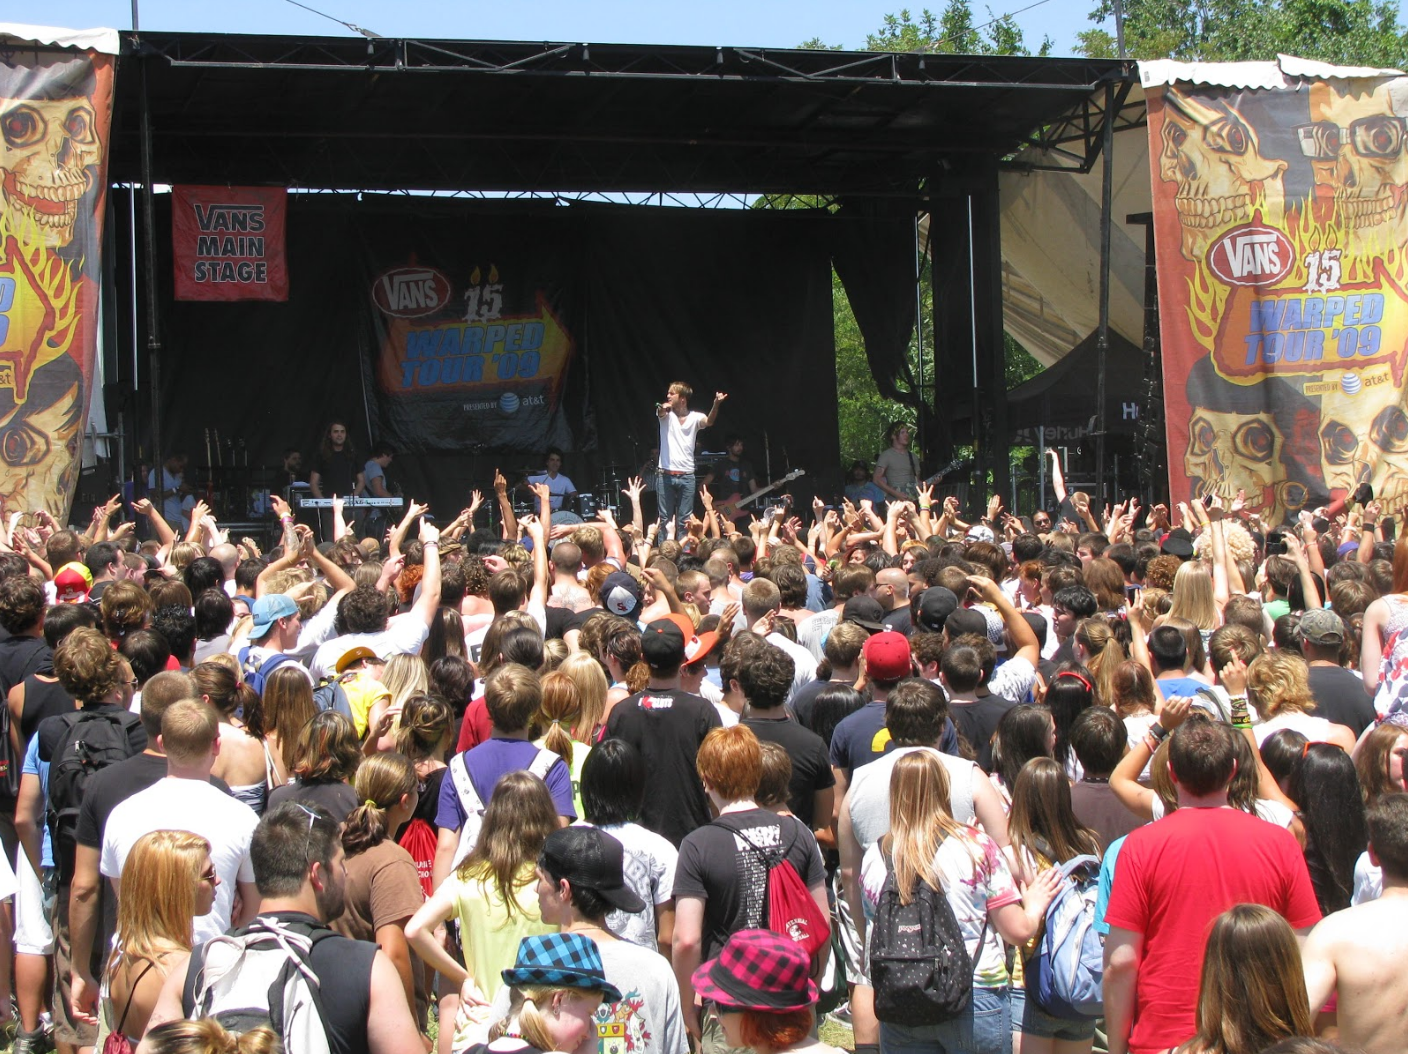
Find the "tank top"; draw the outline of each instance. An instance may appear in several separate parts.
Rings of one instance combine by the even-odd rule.
[[[71,712],[75,709],[75,701],[59,682],[41,680],[34,675],[29,675],[24,680],[24,706],[20,718],[20,735],[23,743],[28,744],[41,721],[48,717]]]

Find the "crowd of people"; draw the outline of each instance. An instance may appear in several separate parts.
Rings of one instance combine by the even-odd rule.
[[[384,537],[361,537],[335,507],[332,542],[320,544],[277,498],[280,543],[269,551],[227,534],[198,502],[181,536],[149,502],[135,505],[147,542],[107,503],[81,532],[46,518],[0,531],[1,786],[1,1012],[17,1017],[14,1051],[293,1052],[664,1054],[833,1050],[817,1037],[822,1013],[850,1027],[858,1054],[1122,1054],[1396,1050],[1408,1020],[1396,963],[1408,929],[1408,541],[1392,542],[1390,514],[1373,503],[1276,526],[1222,502],[1104,508],[1059,486],[1060,508],[1023,519],[993,500],[975,517],[922,484],[914,460],[893,458],[876,497],[812,507],[809,523],[779,508],[735,522],[674,488],[665,523],[643,522],[638,479],[625,488],[632,518],[554,525],[552,487],[535,481],[536,513],[516,517],[503,477],[493,481],[501,528],[479,527],[480,496],[442,529],[413,500]]]

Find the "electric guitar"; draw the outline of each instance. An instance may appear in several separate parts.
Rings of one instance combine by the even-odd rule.
[[[922,482],[921,486],[931,486],[949,474],[961,468],[967,467],[971,463],[969,459],[960,457],[955,459],[941,468]]]
[[[722,501],[715,504],[715,510],[729,520],[736,520],[744,506],[756,501],[768,493],[805,474],[805,470],[796,469],[746,497],[740,493],[734,493]]]

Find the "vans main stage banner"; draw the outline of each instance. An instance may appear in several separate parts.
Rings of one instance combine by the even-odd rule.
[[[1408,417],[1404,403],[1404,366],[1408,343],[1408,195],[1408,78],[1381,71],[1314,66],[1284,56],[1279,63],[1198,66],[1196,72],[1170,63],[1141,64],[1147,99],[1172,499],[1244,493],[1271,526],[1369,481],[1390,511],[1408,503]],[[1224,74],[1236,84],[1209,84]]]

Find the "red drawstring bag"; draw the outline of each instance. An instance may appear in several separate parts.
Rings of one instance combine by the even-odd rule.
[[[761,855],[768,866],[768,929],[797,943],[816,962],[819,954],[829,947],[831,933],[829,915],[819,907],[794,867],[780,849],[759,847],[740,832],[721,824],[717,824],[744,842],[747,846]]]
[[[410,822],[399,840],[399,845],[408,852],[415,863],[419,880],[426,897],[432,896],[434,889],[432,870],[438,842],[436,834],[428,822],[420,818],[414,818]]]

